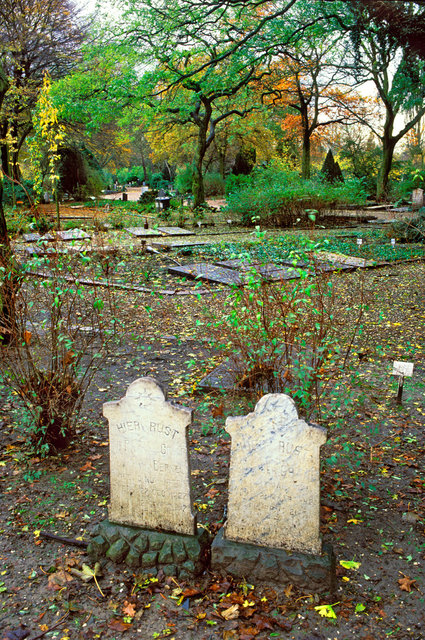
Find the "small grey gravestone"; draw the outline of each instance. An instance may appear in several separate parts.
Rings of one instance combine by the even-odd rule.
[[[418,189],[414,189],[412,193],[412,207],[415,208],[419,208],[423,206],[424,204],[424,190],[419,188]]]
[[[224,535],[227,539],[257,545],[316,554],[321,554],[322,546],[319,532],[320,512],[320,446],[326,442],[326,429],[299,420],[295,404],[291,398],[283,394],[266,394],[257,404],[254,412],[242,417],[228,417],[226,423],[226,429],[232,437],[227,524]]]
[[[111,522],[193,535],[196,531],[196,524],[191,508],[190,476],[187,437],[187,431],[192,419],[192,410],[168,402],[162,388],[154,379],[147,377],[136,380],[128,387],[125,397],[116,402],[108,402],[103,405],[104,416],[109,420],[111,498],[109,512],[109,518]]]

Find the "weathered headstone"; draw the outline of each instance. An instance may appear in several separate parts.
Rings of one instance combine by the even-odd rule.
[[[424,190],[420,188],[418,188],[413,190],[412,195],[412,207],[416,209],[421,207],[424,206]]]
[[[153,378],[140,378],[130,385],[124,398],[116,402],[108,402],[103,405],[104,416],[109,419],[111,498],[108,518],[113,522],[182,533],[190,535],[195,533],[195,519],[191,510],[190,476],[187,440],[187,429],[192,420],[192,411],[168,402],[160,385]]]
[[[289,583],[315,590],[333,590],[335,583],[335,560],[332,548],[326,545],[323,549],[319,531],[320,515],[320,446],[326,442],[326,430],[299,419],[295,405],[291,398],[283,394],[266,394],[257,404],[254,412],[242,417],[228,417],[225,426],[232,438],[227,524],[214,540],[212,547],[212,570],[231,574],[252,581],[265,580],[270,583]]]
[[[326,442],[326,430],[320,427],[311,425],[298,418],[296,407],[292,399],[284,394],[266,394],[257,404],[254,412],[245,417],[229,417],[226,422],[226,429],[232,437],[232,443],[229,488],[228,517],[226,528],[226,537],[233,540],[253,543],[258,545],[289,549],[311,553],[320,553],[319,519],[320,499],[319,456],[320,446]]]

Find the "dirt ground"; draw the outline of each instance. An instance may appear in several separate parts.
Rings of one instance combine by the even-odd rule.
[[[143,375],[152,375],[167,387],[170,397],[195,410],[195,422],[189,438],[194,500],[199,524],[214,534],[224,525],[230,444],[224,426],[227,415],[241,415],[253,409],[256,399],[253,395],[196,393],[197,381],[212,369],[220,356],[196,330],[195,319],[201,317],[204,305],[219,304],[222,293],[215,299],[190,297],[158,301],[151,326],[144,325],[137,340],[129,340],[110,356],[91,384],[73,442],[64,452],[46,459],[35,458],[24,448],[24,427],[18,398],[1,387],[0,419],[2,451],[0,461],[1,486],[0,613],[1,639],[39,638],[116,640],[122,638],[193,640],[289,638],[295,640],[411,638],[425,639],[424,573],[425,551],[425,472],[422,459],[425,451],[424,354],[424,264],[390,266],[365,274],[372,304],[367,318],[365,343],[359,353],[355,380],[344,382],[353,393],[323,425],[328,428],[328,443],[322,448],[321,503],[321,530],[324,541],[333,545],[337,559],[337,591],[326,596],[297,590],[290,585],[277,589],[238,580],[208,572],[187,584],[159,575],[155,578],[104,561],[98,580],[82,581],[74,571],[89,561],[83,549],[43,537],[44,531],[86,543],[97,522],[106,517],[109,492],[107,423],[102,417],[102,402],[121,398],[130,382]],[[393,359],[414,361],[414,377],[406,380],[402,407],[395,404],[396,382],[388,373]],[[141,310],[142,301],[129,292],[124,311],[131,316]]]

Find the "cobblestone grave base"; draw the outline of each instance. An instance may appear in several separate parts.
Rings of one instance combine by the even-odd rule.
[[[210,555],[210,542],[208,534],[205,530],[201,530],[195,536],[172,533],[166,533],[153,530],[115,524],[106,520],[98,525],[94,536],[89,544],[87,552],[96,561],[106,558],[116,563],[124,563],[131,568],[140,568],[150,574],[156,575],[160,568],[167,575],[176,576],[183,580],[201,574],[209,563]]]
[[[222,528],[213,541],[211,552],[211,569],[224,575],[230,574],[237,578],[243,578],[252,584],[263,583],[278,585],[292,584],[300,588],[316,592],[323,592],[334,591],[336,579],[335,566],[335,558],[332,546],[324,543],[321,555],[287,551],[279,549],[232,541],[225,538]]]

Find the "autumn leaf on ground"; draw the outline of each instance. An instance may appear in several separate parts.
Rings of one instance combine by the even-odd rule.
[[[124,632],[130,628],[132,627],[131,623],[126,623],[119,619],[113,619],[108,625],[108,627],[114,631],[120,632]]]
[[[226,620],[230,620],[235,619],[239,617],[239,605],[235,604],[221,612],[222,617]]]
[[[411,579],[407,576],[405,574],[401,574],[403,577],[397,580],[400,586],[400,589],[407,592],[411,592],[412,590],[412,586],[416,588],[416,581],[415,579]]]
[[[336,605],[340,603],[338,602],[331,605],[323,605],[315,606],[314,609],[318,612],[320,616],[325,617],[337,619],[337,616],[333,608]]]
[[[82,563],[82,570],[80,571],[76,569],[70,569],[70,572],[78,577],[86,583],[93,579],[102,597],[105,597],[99,585],[96,577],[101,575],[101,569],[100,564],[101,563],[97,562],[92,570],[87,564]]]
[[[133,603],[129,603],[128,601],[124,601],[124,605],[122,611],[125,616],[128,616],[132,618],[135,616],[136,611],[135,606]]]
[[[290,598],[292,594],[293,586],[291,583],[284,588],[284,595],[288,598]]]
[[[48,589],[57,591],[62,589],[67,583],[73,580],[72,576],[63,569],[59,569],[59,570],[49,576],[48,581],[48,586],[47,584]]]
[[[72,569],[71,572],[74,575],[78,577],[84,582],[88,582],[97,577],[101,575],[100,563],[97,562],[92,570],[87,564],[82,563],[82,570]]]
[[[340,564],[343,568],[348,569],[354,570],[359,568],[361,565],[361,563],[354,561],[340,560]]]
[[[90,461],[89,461],[78,469],[82,472],[84,472],[88,470],[94,470],[95,468]]]
[[[211,405],[211,413],[214,418],[225,415],[224,414],[224,403],[222,403],[218,406]]]

